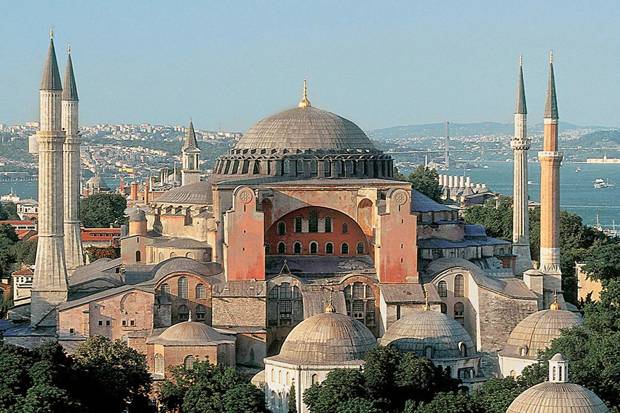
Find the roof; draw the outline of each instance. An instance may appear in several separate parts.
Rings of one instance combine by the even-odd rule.
[[[207,205],[211,205],[213,201],[212,198],[212,193],[211,182],[207,180],[175,188],[165,192],[157,198],[154,202],[160,204],[168,203],[171,204],[186,204]]]
[[[438,203],[422,193],[412,188],[412,196],[411,211],[414,212],[451,212],[455,210],[443,204]]]
[[[191,148],[194,149],[198,149],[197,141],[196,140],[196,136],[193,124],[194,123],[190,120],[189,126],[185,134],[182,149],[187,149]]]
[[[510,245],[509,241],[499,239],[490,237],[483,238],[465,239],[457,241],[453,241],[439,238],[430,238],[418,240],[418,248],[433,249],[438,248],[443,249],[458,248],[462,248],[488,245],[486,246],[503,245]]]
[[[367,149],[376,150],[374,145],[363,131],[354,123],[333,113],[313,107],[312,106],[292,108],[268,117],[259,121],[246,132],[233,149],[261,149],[294,151],[299,150],[338,150]]]
[[[205,263],[184,257],[174,257],[161,262],[155,267],[153,280],[157,282],[167,276],[174,273],[183,272],[193,273],[202,276],[211,276],[222,272],[222,268],[220,264],[213,262]]]
[[[0,225],[4,225],[19,226],[36,226],[36,221],[28,220],[0,220]]]
[[[380,291],[386,303],[424,303],[425,301],[424,289],[421,283],[392,283],[388,284],[380,284]],[[426,286],[429,296],[429,302],[439,302],[440,300],[435,288],[432,284],[427,284]]]
[[[594,393],[588,389],[576,384],[570,383],[562,383],[542,382],[526,390],[517,397],[509,406],[506,413],[608,413],[609,411],[603,401]]]
[[[544,118],[551,119],[558,119],[559,117],[557,105],[557,100],[555,84],[554,69],[552,61],[550,61],[549,66],[549,73],[545,105]]]
[[[170,326],[158,336],[148,338],[147,343],[167,345],[189,345],[194,346],[230,343],[234,343],[236,338],[227,336],[218,332],[213,328],[202,322],[186,321]]]
[[[516,99],[515,110],[515,114],[527,114],[527,110],[525,92],[524,82],[523,75],[523,68],[521,63],[519,66],[519,71],[517,83]]]
[[[511,333],[501,354],[508,356],[536,359],[539,352],[545,350],[551,343],[554,339],[559,337],[562,330],[576,326],[582,323],[581,316],[570,311],[549,309],[539,311],[531,314],[520,322],[516,326]],[[521,349],[526,349],[524,354],[521,353]]]
[[[459,347],[462,342],[471,353],[476,350],[471,338],[462,325],[452,318],[438,311],[424,310],[410,313],[396,321],[389,327],[381,339],[381,344],[385,346],[390,345],[404,352],[412,352],[421,357],[425,357],[427,346],[432,348],[432,359],[463,358]]]
[[[82,228],[80,236],[82,241],[109,241],[119,237],[121,233],[120,228]]]
[[[50,42],[48,50],[48,54],[43,70],[42,78],[40,86],[40,90],[54,90],[58,91],[62,90],[62,86],[56,56],[53,38],[50,38]]]
[[[26,266],[22,266],[19,270],[14,271],[12,274],[14,276],[27,276],[34,275],[34,273],[32,269],[30,267]]]
[[[110,297],[119,294],[127,292],[133,290],[137,290],[142,291],[153,294],[153,291],[147,288],[135,285],[124,285],[121,286],[105,290],[101,292],[90,295],[74,300],[69,301],[62,303],[57,307],[59,311],[71,308],[104,298]]]
[[[98,278],[108,278],[114,283],[122,281],[120,274],[117,274],[116,269],[121,266],[121,259],[102,258],[89,264],[77,267],[71,276],[68,280],[71,286],[79,284]]]
[[[79,101],[78,95],[77,88],[75,80],[71,55],[69,52],[67,63],[64,80],[65,87],[62,94],[62,100],[69,101]]]
[[[287,363],[299,365],[339,365],[354,362],[360,363],[367,352],[378,344],[376,339],[367,327],[360,322],[346,315],[332,312],[325,312],[306,319],[296,326],[286,338],[278,355],[267,359]]]
[[[205,241],[199,241],[188,238],[173,238],[161,237],[153,240],[153,245],[159,248],[170,248],[193,249],[203,249],[211,246]]]

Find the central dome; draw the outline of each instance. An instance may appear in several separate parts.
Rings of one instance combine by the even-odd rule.
[[[289,109],[266,118],[259,121],[247,131],[236,145],[234,149],[259,149],[296,151],[315,150],[337,151],[358,150],[367,150],[376,151],[375,147],[365,133],[354,123],[333,113],[312,107],[308,106]]]

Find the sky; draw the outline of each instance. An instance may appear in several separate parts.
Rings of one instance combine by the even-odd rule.
[[[279,1],[115,1],[20,1],[0,0],[0,123],[20,123],[38,118],[38,88],[48,43],[49,27],[53,27],[62,72],[66,61],[66,45],[71,44],[83,124],[116,123],[186,124],[191,116],[197,128],[243,131],[261,118],[298,104],[304,78],[308,79],[311,104],[349,118],[365,130],[400,125],[440,122],[512,121],[517,68],[520,53],[524,56],[525,80],[530,123],[541,122],[546,86],[548,51],[553,48],[560,120],[585,125],[619,126],[620,99],[620,8],[617,1],[535,0],[503,1],[448,0],[436,1],[352,1],[345,0]]]

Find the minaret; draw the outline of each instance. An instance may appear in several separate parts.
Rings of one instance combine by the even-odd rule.
[[[39,162],[38,193],[39,202],[38,223],[38,245],[31,294],[31,326],[56,326],[56,306],[67,300],[67,278],[64,253],[63,236],[63,144],[65,137],[61,124],[61,99],[62,87],[55,52],[52,33],[51,32],[49,49],[40,88],[40,128],[37,135]]]
[[[528,187],[528,151],[530,147],[530,141],[527,137],[527,110],[524,85],[522,59],[520,59],[516,93],[516,101],[514,117],[514,136],[511,142],[514,157],[513,188],[513,243],[512,252],[516,257],[515,274],[521,274],[525,271],[532,268],[529,237]]]
[[[550,53],[549,64],[549,74],[544,117],[544,137],[543,150],[538,154],[541,170],[541,215],[540,220],[541,224],[540,243],[540,270],[544,275],[543,285],[545,296],[548,299],[554,290],[561,291],[562,287],[561,280],[559,237],[560,213],[560,167],[563,155],[558,149],[558,113],[552,52]]]
[[[182,148],[182,157],[181,185],[183,186],[194,183],[199,182],[201,172],[199,168],[200,149],[198,147],[193,123],[190,119],[189,127],[186,131]]]
[[[66,134],[63,149],[64,215],[64,243],[67,271],[70,276],[76,268],[84,264],[80,230],[79,212],[80,190],[80,139],[78,129],[78,109],[79,101],[72,63],[71,52],[69,47],[64,83],[65,87],[62,94],[62,127]]]

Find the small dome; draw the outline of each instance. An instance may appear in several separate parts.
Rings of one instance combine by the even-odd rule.
[[[475,349],[472,339],[463,326],[453,319],[442,313],[436,311],[426,310],[409,314],[393,323],[387,330],[381,340],[382,345],[391,345],[403,352],[413,352],[417,355],[424,357],[429,346],[432,350],[432,359],[457,358],[463,357],[461,347],[465,346],[467,352],[472,353]]]
[[[150,343],[171,344],[183,345],[181,344],[198,345],[211,344],[217,342],[230,342],[235,340],[218,332],[213,328],[201,322],[187,321],[170,326],[158,336],[149,341]]]
[[[129,221],[132,222],[142,222],[146,221],[146,215],[144,211],[141,209],[137,208],[129,213]]]
[[[266,118],[259,121],[246,132],[236,145],[234,149],[252,149],[285,150],[292,152],[299,150],[333,150],[342,151],[358,149],[376,151],[375,147],[365,133],[354,123],[333,113],[309,106],[289,109]]]
[[[551,341],[560,336],[561,330],[571,328],[582,323],[581,316],[570,311],[555,309],[537,311],[524,319],[512,330],[502,354],[509,355],[513,355],[535,359],[540,351],[544,350],[549,347]]]
[[[330,364],[339,364],[363,360],[365,353],[377,345],[377,340],[367,327],[360,322],[346,315],[330,312],[313,315],[299,324],[291,331],[283,344],[279,355],[274,357],[279,361],[289,363],[305,365]]]
[[[609,411],[603,401],[593,392],[588,389],[576,384],[570,383],[561,383],[543,382],[528,389],[519,395],[511,404],[506,413],[608,413]]]
[[[212,193],[211,182],[207,180],[208,181],[202,181],[175,188],[165,192],[154,200],[155,203],[160,204],[185,204],[210,205],[213,203],[212,198]]]

